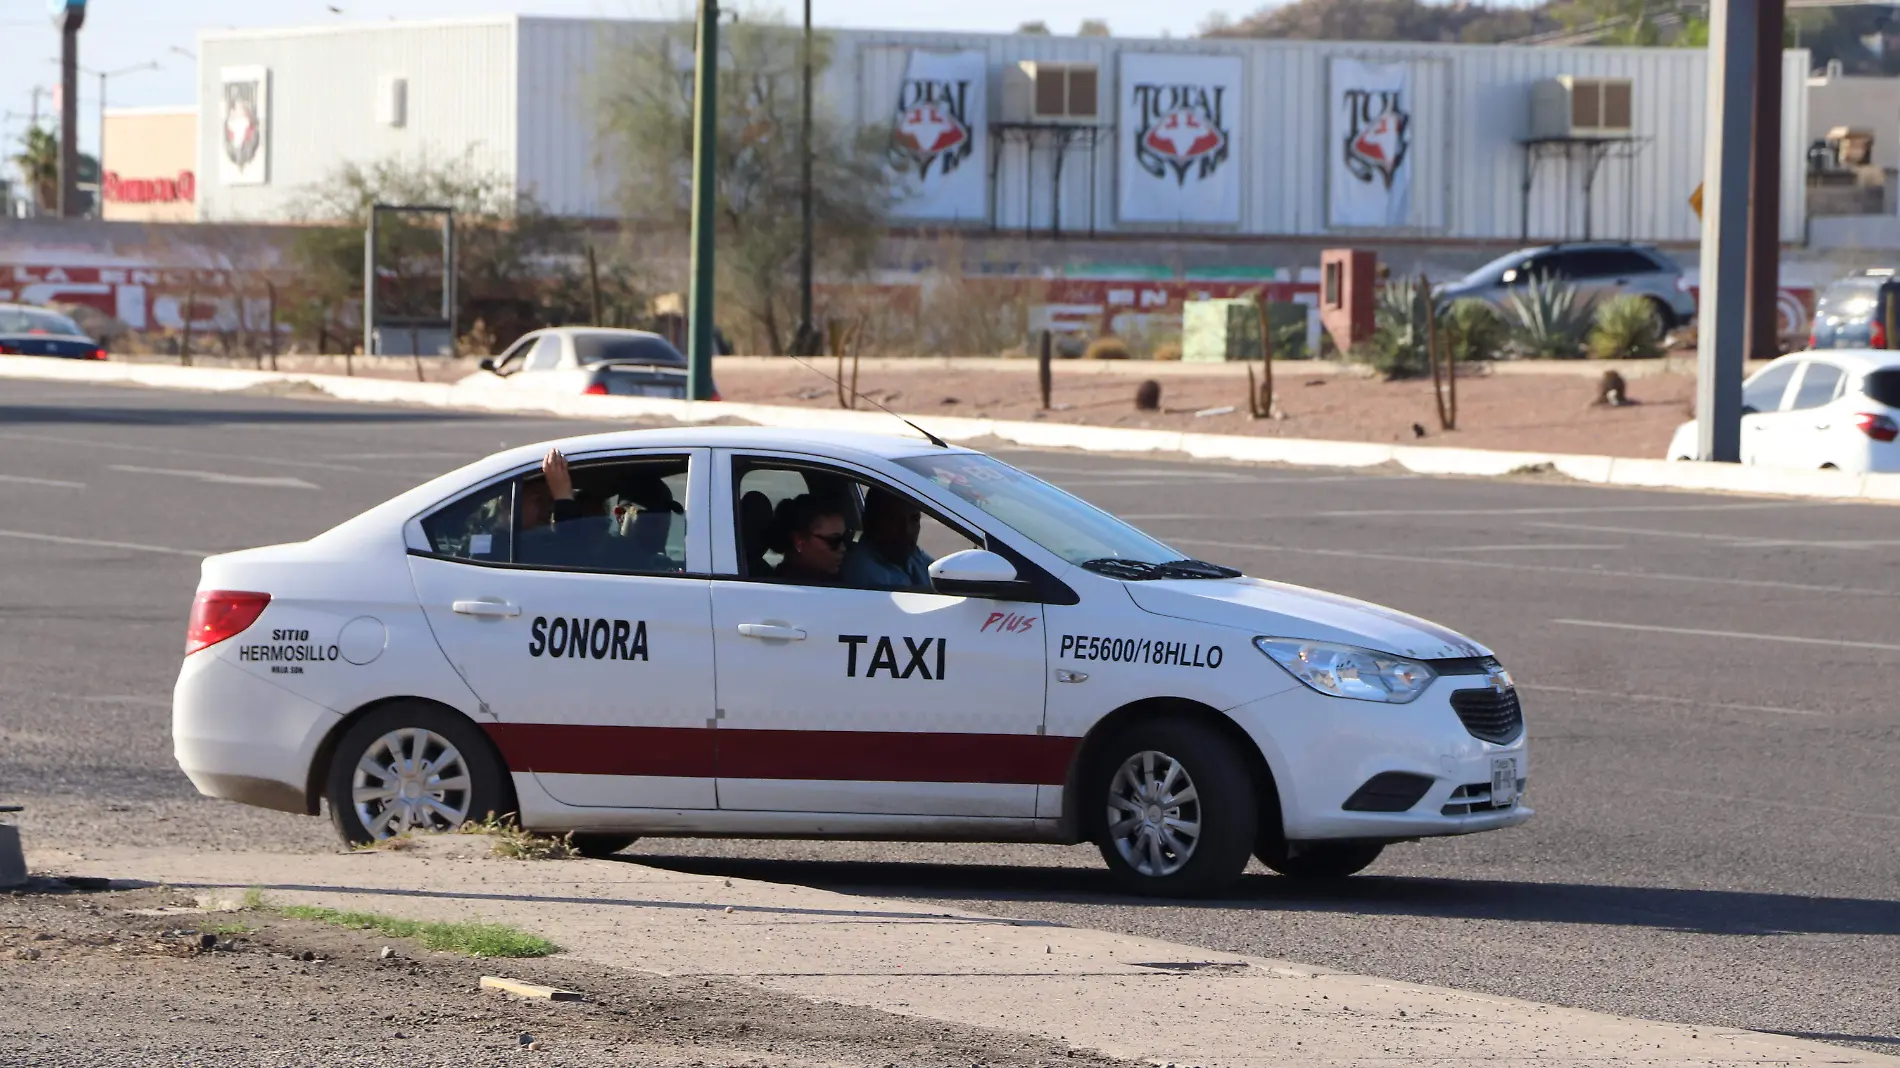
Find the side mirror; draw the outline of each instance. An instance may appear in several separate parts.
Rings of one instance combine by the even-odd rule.
[[[479,364],[480,370],[491,372],[496,372],[496,364],[494,358],[483,358]]]
[[[1741,406],[1739,414],[1745,416],[1759,414],[1758,409],[1750,405],[1745,404]]]
[[[1021,584],[1015,567],[1003,557],[990,551],[973,549],[949,554],[933,562],[928,568],[935,593],[957,596],[994,597],[1011,595],[1021,589]]]

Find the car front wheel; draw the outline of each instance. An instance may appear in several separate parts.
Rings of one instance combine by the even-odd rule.
[[[326,795],[333,824],[344,841],[353,845],[369,844],[409,832],[442,832],[458,830],[464,823],[513,813],[514,805],[509,781],[487,741],[472,723],[449,711],[419,702],[398,702],[373,711],[351,726],[337,745],[331,765]]]
[[[1345,878],[1358,873],[1373,863],[1382,853],[1385,843],[1350,840],[1309,841],[1289,843],[1275,834],[1263,837],[1256,850],[1256,856],[1265,866],[1283,876],[1306,880],[1325,880]]]
[[[1126,890],[1146,895],[1185,896],[1217,892],[1233,885],[1244,869],[1258,820],[1256,793],[1246,766],[1219,733],[1195,723],[1156,721],[1136,725],[1116,739],[1099,766],[1088,800],[1102,816],[1096,842],[1115,880]]]
[[[639,835],[602,833],[576,832],[569,835],[569,840],[575,851],[585,858],[606,858],[618,853],[638,841]]]

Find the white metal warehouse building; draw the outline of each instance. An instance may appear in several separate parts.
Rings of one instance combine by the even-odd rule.
[[[1705,50],[1382,44],[1210,39],[1149,40],[985,34],[834,30],[832,66],[820,77],[819,106],[857,121],[893,129],[911,161],[896,214],[902,224],[1041,232],[1259,237],[1294,236],[1508,241],[1602,237],[1689,242],[1700,236],[1689,198],[1701,180],[1704,146]],[[683,31],[665,22],[511,17],[203,35],[199,52],[199,196],[203,220],[295,218],[310,188],[346,161],[471,157],[552,211],[581,217],[614,215],[616,179],[595,156],[597,72],[637,38]],[[1805,218],[1806,52],[1784,55],[1781,230],[1784,241],[1800,242]],[[1532,104],[1568,92],[1559,114]]]

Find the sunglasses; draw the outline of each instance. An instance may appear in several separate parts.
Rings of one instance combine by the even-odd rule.
[[[843,549],[848,539],[848,535],[844,534],[823,535],[812,533],[805,535],[827,544],[834,551],[839,551]]]

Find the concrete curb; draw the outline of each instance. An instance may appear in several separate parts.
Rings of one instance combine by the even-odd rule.
[[[178,889],[232,896],[257,887],[275,904],[316,904],[424,920],[482,920],[509,924],[555,940],[568,956],[599,966],[736,982],[799,997],[1049,1038],[1131,1060],[1222,1068],[1339,1068],[1377,1063],[1427,1066],[1583,1064],[1635,1068],[1712,1068],[1764,1064],[1900,1068],[1900,1059],[1772,1033],[1644,1020],[1469,991],[1391,981],[1296,963],[945,907],[610,861],[526,862],[486,858],[484,839],[446,835],[409,851],[318,855],[117,850],[101,855],[35,857],[49,871],[164,883]],[[1129,1006],[1170,1006],[1168,1028]]]
[[[1123,453],[1179,453],[1201,459],[1362,469],[1387,463],[1418,474],[1492,477],[1526,471],[1545,471],[1597,485],[1738,493],[1833,500],[1900,501],[1900,474],[1860,474],[1578,454],[1527,452],[1227,435],[919,414],[934,434],[950,442],[992,439],[1023,446]],[[689,424],[731,420],[786,428],[891,431],[891,418],[883,413],[723,402],[701,403],[650,398],[587,396],[305,373],[71,361],[9,356],[0,358],[0,378],[117,383],[163,388],[220,392],[301,383],[343,400],[595,420],[627,418],[663,419]]]

